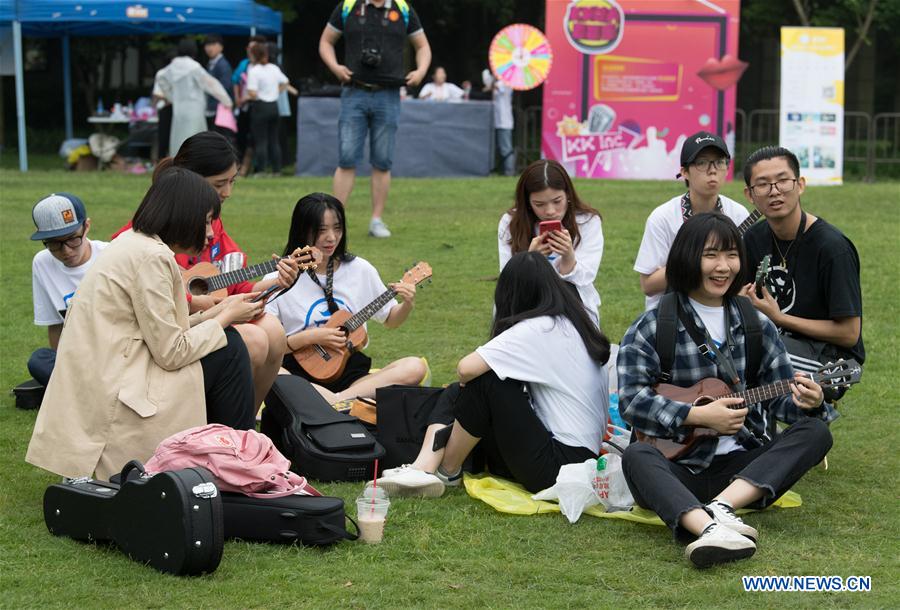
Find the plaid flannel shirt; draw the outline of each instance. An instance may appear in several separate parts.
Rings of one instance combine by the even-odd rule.
[[[664,398],[653,390],[660,374],[660,362],[656,349],[657,309],[642,314],[627,331],[620,346],[617,363],[621,417],[643,434],[684,442],[692,428],[682,425],[692,405]],[[794,404],[790,394],[750,405],[744,424],[745,429],[735,435],[736,441],[746,449],[752,449],[770,441],[769,421],[771,417],[789,424],[803,417],[817,416],[828,422],[836,419],[838,414],[829,403],[812,412],[804,412]],[[671,384],[687,388],[707,377],[715,377],[729,383],[728,378],[710,358],[701,354],[681,321],[677,319],[677,334]],[[763,333],[761,359],[757,385],[764,385],[793,377],[793,370],[782,342],[773,323],[760,314]],[[730,300],[727,305],[734,346],[731,355],[736,369],[742,380],[746,381],[745,337],[738,306]],[[696,471],[704,470],[714,459],[718,439],[708,438],[699,442],[692,451],[677,462]],[[680,306],[691,314],[697,327],[705,331],[703,323],[686,298],[679,294]]]

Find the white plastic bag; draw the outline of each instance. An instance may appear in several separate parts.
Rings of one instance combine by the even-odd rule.
[[[577,521],[585,509],[598,504],[603,504],[607,512],[615,510],[628,510],[634,503],[624,478],[621,465],[621,456],[613,454],[601,456],[605,466],[601,471],[597,470],[598,459],[590,459],[580,463],[567,464],[561,467],[554,485],[532,496],[533,500],[558,500],[562,514],[573,524]]]
[[[592,484],[593,490],[599,502],[605,507],[607,512],[622,510],[629,510],[634,503],[633,498],[627,485],[622,468],[622,459],[620,455],[611,453],[600,457],[606,462],[605,468],[595,468]]]

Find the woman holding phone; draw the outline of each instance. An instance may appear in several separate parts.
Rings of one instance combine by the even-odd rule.
[[[108,478],[131,459],[148,460],[161,440],[176,432],[207,423],[219,423],[239,429],[251,429],[255,424],[252,381],[247,350],[232,324],[254,320],[262,313],[263,304],[250,302],[257,293],[230,296],[211,308],[189,316],[183,281],[173,254],[198,255],[212,232],[211,221],[221,202],[215,191],[199,174],[174,167],[163,173],[151,186],[133,217],[133,227],[111,243],[86,273],[69,308],[59,346],[55,370],[46,391],[26,457],[28,462],[63,476]]]
[[[247,267],[247,256],[226,231],[220,215],[221,205],[230,197],[238,171],[238,160],[235,150],[225,137],[215,131],[205,131],[186,139],[175,156],[159,160],[153,175],[154,182],[166,169],[173,167],[185,168],[199,174],[215,189],[220,201],[214,213],[212,224],[213,232],[199,253],[192,254],[176,253],[176,261],[181,268],[188,269],[201,262],[213,263],[222,273]],[[274,381],[281,363],[285,339],[284,330],[276,317],[263,315],[251,324],[240,324],[235,327],[244,341],[250,356],[254,383],[254,403],[258,409]],[[295,259],[287,257],[278,262],[278,272],[270,277],[255,282],[245,281],[229,286],[227,290],[229,295],[263,291],[276,285],[283,289],[292,286],[298,277],[299,265]],[[191,313],[208,309],[216,303],[210,295],[188,295]],[[130,227],[130,222],[112,236],[114,238]]]
[[[580,199],[566,170],[556,161],[540,160],[530,164],[522,173],[516,186],[515,205],[502,216],[498,228],[499,263],[501,271],[513,255],[520,252],[537,252],[547,257],[560,276],[576,289],[594,323],[599,326],[600,296],[594,285],[603,253],[603,235],[600,213]]]
[[[461,388],[454,405],[452,427],[445,448],[433,452],[431,441],[437,432],[429,428],[425,445],[414,464],[385,471],[376,484],[392,494],[440,496],[446,486],[460,485],[462,464],[476,445],[481,444],[490,472],[517,481],[533,493],[553,485],[561,465],[597,458],[607,421],[609,342],[590,318],[579,298],[563,285],[564,281],[540,252],[522,252],[511,257],[499,276],[495,294],[495,313],[490,340],[459,361],[457,371]]]

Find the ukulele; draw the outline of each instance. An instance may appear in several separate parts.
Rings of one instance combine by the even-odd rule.
[[[223,273],[211,262],[200,262],[190,268],[181,271],[186,291],[193,296],[207,295],[223,298],[227,295],[227,288],[232,285],[261,276],[276,270],[278,262],[283,258],[270,260],[266,262]],[[322,258],[321,252],[315,247],[305,246],[297,249],[288,256],[298,260],[300,272],[310,268],[315,269]]]
[[[745,232],[751,228],[757,221],[762,215],[760,211],[755,208],[744,221],[737,227],[740,235],[743,236]]]
[[[757,298],[763,298],[763,288],[766,284],[770,273],[771,254],[767,254],[763,258],[760,263],[755,274],[754,287]]]
[[[364,324],[373,315],[383,308],[397,293],[393,288],[387,290],[355,314],[351,314],[344,309],[332,313],[324,327],[329,328],[337,328],[343,331],[347,337],[346,345],[339,349],[315,344],[302,347],[293,353],[295,360],[312,378],[322,383],[329,383],[341,377],[352,352],[359,350],[367,342],[367,334]],[[432,269],[427,262],[419,262],[405,273],[401,281],[407,283],[417,285],[432,277]]]
[[[743,398],[745,403],[729,407],[736,410],[748,405],[791,393],[792,380],[782,380],[763,386],[740,392],[733,392],[725,382],[716,378],[706,378],[688,388],[663,383],[657,384],[654,388],[658,394],[671,400],[688,403],[697,406],[705,405],[720,398],[731,397]],[[689,453],[697,443],[706,438],[719,436],[718,432],[710,428],[696,427],[681,443],[671,439],[651,436],[635,430],[637,440],[654,446],[667,458],[674,461]],[[861,375],[861,366],[854,360],[841,359],[835,363],[826,364],[809,376],[823,388],[836,387],[847,387],[859,382]]]

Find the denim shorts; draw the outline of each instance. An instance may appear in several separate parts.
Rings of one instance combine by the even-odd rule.
[[[370,137],[370,162],[374,168],[383,171],[389,171],[392,165],[396,133],[399,121],[400,109],[400,97],[398,88],[383,89],[376,91],[369,91],[353,87],[344,87],[341,92],[341,109],[339,121],[339,168],[355,168],[362,160],[367,133]]]

